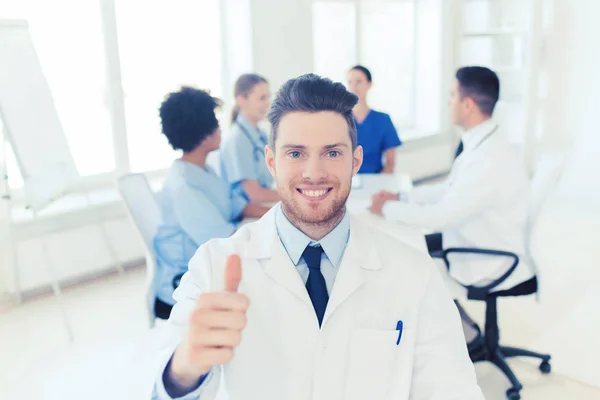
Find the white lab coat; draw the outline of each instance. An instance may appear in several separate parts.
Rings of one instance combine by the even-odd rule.
[[[522,158],[493,120],[489,120],[465,133],[463,137],[464,151],[455,161],[448,178],[442,183],[415,188],[408,202],[387,202],[382,211],[385,218],[443,233],[444,248],[459,247],[472,247],[507,251],[516,253],[520,258],[519,266],[505,282],[497,287],[494,291],[509,289],[535,276],[532,269],[525,259],[525,234],[529,193],[529,182]],[[512,259],[473,255],[450,255],[450,277],[466,285],[483,285],[501,276],[512,265]],[[460,295],[453,291],[456,298]]]
[[[240,288],[250,299],[247,326],[231,364],[215,368],[199,393],[202,400],[214,400],[223,374],[229,399],[294,400],[366,400],[484,400],[477,384],[473,366],[468,356],[457,310],[443,284],[440,276],[428,255],[385,234],[352,217],[350,238],[331,294],[321,330],[303,282],[276,234],[275,213],[272,209],[261,220],[244,226],[228,239],[215,239],[200,248],[190,263],[189,269],[175,294],[177,301],[168,324],[168,334],[173,347],[179,341],[197,297],[204,291],[222,290],[225,259],[234,252],[242,257],[243,276]],[[396,345],[399,333],[396,329],[399,319],[405,323],[400,343]],[[163,354],[166,361],[172,351],[172,347]]]

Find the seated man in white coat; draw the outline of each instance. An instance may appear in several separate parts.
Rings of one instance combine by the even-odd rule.
[[[500,82],[495,72],[483,67],[465,67],[457,70],[455,86],[451,96],[450,106],[454,123],[460,126],[464,131],[457,155],[448,178],[443,183],[416,187],[409,198],[402,198],[397,194],[382,192],[374,195],[371,211],[390,219],[444,234],[428,235],[427,240],[430,253],[435,257],[445,248],[456,247],[480,248],[507,251],[520,255],[524,254],[528,196],[528,178],[522,158],[514,149],[491,117],[499,97]],[[463,296],[465,290],[456,281],[466,285],[482,285],[492,282],[506,272],[512,263],[512,259],[473,255],[451,255],[450,278],[446,272],[446,266],[441,267],[456,298]],[[509,289],[533,277],[533,270],[521,261],[517,268],[505,282],[496,287],[494,291]],[[479,328],[462,312],[467,342],[473,342],[479,335]]]
[[[166,328],[170,340],[154,388],[154,398],[214,399],[223,381],[230,399],[293,400],[297,399],[348,400],[483,400],[462,335],[459,316],[434,264],[427,255],[353,218],[347,213],[345,204],[350,192],[351,180],[362,164],[362,148],[358,145],[352,110],[358,99],[338,83],[310,74],[289,81],[282,86],[273,103],[269,115],[273,133],[265,152],[267,165],[276,182],[281,201],[259,221],[243,226],[231,238],[211,240],[199,248],[174,295],[177,301]]]

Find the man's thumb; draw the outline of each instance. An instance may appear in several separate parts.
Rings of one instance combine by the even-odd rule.
[[[241,268],[241,260],[239,256],[235,254],[229,256],[226,262],[225,271],[225,291],[230,292],[237,292],[242,275]]]

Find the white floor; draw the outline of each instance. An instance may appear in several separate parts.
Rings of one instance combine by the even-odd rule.
[[[146,330],[142,300],[144,269],[129,270],[122,276],[112,276],[68,290],[63,295],[63,303],[73,330],[74,340],[71,344],[57,300],[50,296],[33,300],[19,307],[3,311],[0,315],[0,398],[8,400],[47,399],[149,399],[152,377],[149,373],[153,332]],[[522,400],[576,399],[581,400],[600,399],[600,390],[583,385],[555,374],[544,376],[532,365],[514,359],[511,364],[524,385]],[[488,400],[504,400],[508,382],[495,368],[487,364],[478,364],[476,368],[479,380]]]

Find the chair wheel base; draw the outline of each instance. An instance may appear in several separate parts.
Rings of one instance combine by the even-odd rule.
[[[510,388],[512,389],[507,390],[506,395],[508,400],[520,400],[521,397],[519,392],[520,391],[515,388]]]
[[[551,364],[547,361],[543,361],[540,365],[539,367],[540,371],[544,374],[549,374],[551,371]]]

